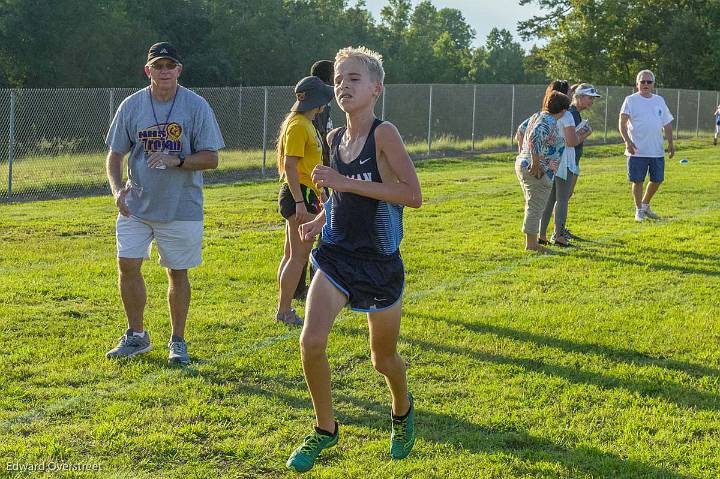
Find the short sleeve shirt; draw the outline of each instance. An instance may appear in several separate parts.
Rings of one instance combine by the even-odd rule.
[[[580,113],[575,106],[576,105],[571,105],[568,111],[573,117],[575,126],[579,125],[582,120]],[[576,163],[578,163],[582,155],[583,151],[584,142],[575,146],[574,149],[575,149]],[[579,173],[579,165],[578,167],[578,175]]]
[[[552,160],[559,160],[565,148],[565,144],[564,137],[559,134],[559,129],[556,119],[548,113],[543,112],[532,115],[529,119],[526,128],[522,149],[519,155],[519,160],[531,161],[531,152],[534,152],[540,159],[540,165],[541,169],[545,174],[549,169],[549,162]]]
[[[284,142],[284,156],[291,156],[300,158],[297,164],[298,175],[300,183],[312,189],[319,195],[320,193],[313,183],[311,178],[311,174],[315,166],[322,163],[322,140],[313,123],[301,114],[296,114],[289,122],[286,128]]]
[[[620,112],[629,116],[628,132],[631,140],[637,148],[637,152],[633,156],[657,158],[664,157],[662,128],[674,119],[662,97],[654,94],[648,98],[644,97],[638,93],[625,97]],[[625,155],[632,156],[626,148]]]
[[[187,156],[203,150],[216,151],[224,147],[223,139],[213,112],[206,100],[188,89],[178,85],[174,101],[160,102],[151,98],[149,87],[141,90],[125,99],[118,108],[106,138],[106,143],[113,152],[124,155],[129,153],[128,166],[128,183],[131,188],[126,198],[127,205],[131,215],[144,220],[161,222],[180,221],[197,221],[203,219],[203,177],[201,171],[191,171],[175,167],[156,169],[147,167],[147,158],[152,152],[163,151],[174,156],[182,152]]]
[[[575,148],[565,145],[561,158],[561,162],[558,168],[557,176],[563,179],[567,179],[567,170],[578,175],[575,152]],[[570,127],[575,131],[575,122],[572,113],[566,111],[562,117],[557,122],[560,133],[564,140],[565,136],[565,128]]]

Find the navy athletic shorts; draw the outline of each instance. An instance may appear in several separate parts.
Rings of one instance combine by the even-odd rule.
[[[323,272],[330,282],[338,288],[348,299],[348,304],[352,310],[360,312],[371,312],[380,311],[390,308],[401,299],[404,287],[404,266],[399,250],[389,255],[367,255],[345,250],[335,245],[322,242],[319,247],[313,249],[310,259],[315,268]]]
[[[664,166],[665,162],[663,157],[646,157],[630,156],[628,159],[628,181],[636,183],[643,183],[647,175],[649,172],[650,181],[657,183],[663,182],[664,178]]]

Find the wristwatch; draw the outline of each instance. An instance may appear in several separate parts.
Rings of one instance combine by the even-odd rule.
[[[178,156],[178,158],[180,161],[180,162],[177,166],[178,168],[182,168],[185,161],[185,155],[182,153],[181,152]]]

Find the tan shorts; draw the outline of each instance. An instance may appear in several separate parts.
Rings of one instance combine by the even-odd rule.
[[[200,265],[202,260],[203,221],[182,221],[160,222],[147,221],[131,216],[118,215],[116,226],[116,235],[117,257],[122,258],[150,258],[151,245],[154,238],[159,255],[159,263],[166,268],[177,270],[187,269]]]

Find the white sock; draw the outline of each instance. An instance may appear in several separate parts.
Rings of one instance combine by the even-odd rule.
[[[642,203],[641,205],[641,209],[643,210],[647,210],[649,206],[649,204],[647,203]]]
[[[142,332],[138,332],[133,330],[133,336],[142,337],[144,337],[146,333],[145,333],[144,329]]]

